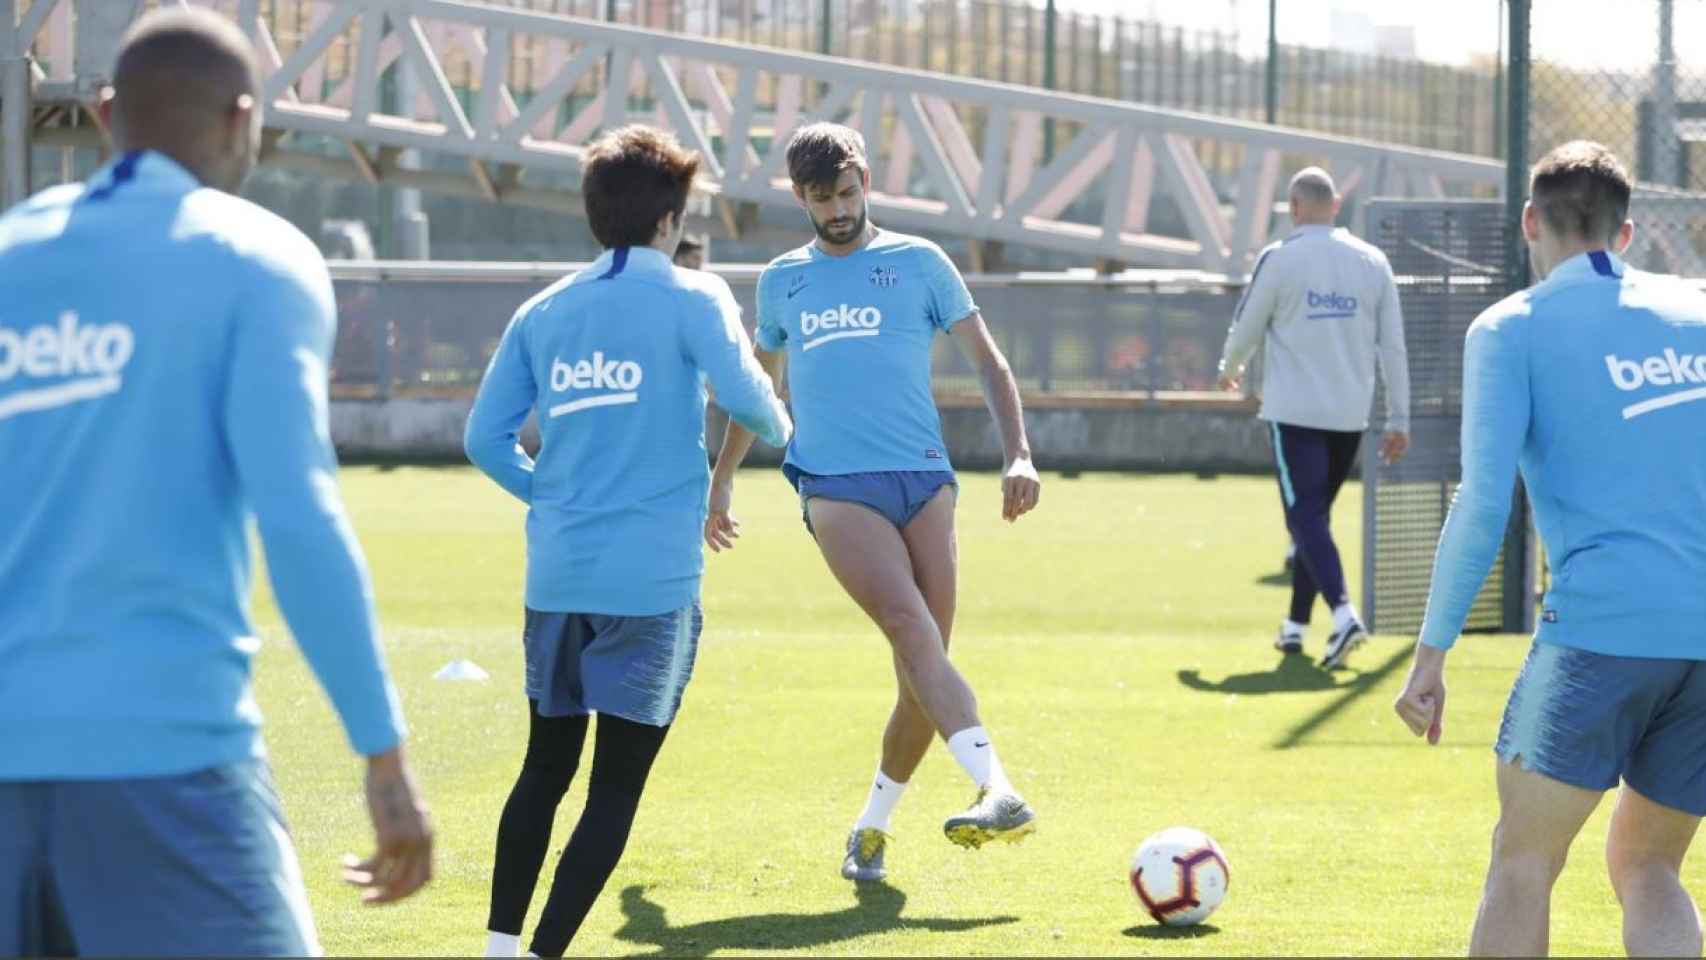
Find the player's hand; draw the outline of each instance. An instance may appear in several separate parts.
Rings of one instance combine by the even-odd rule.
[[[1404,456],[1409,446],[1409,438],[1408,433],[1396,431],[1388,431],[1383,436],[1379,452],[1382,462],[1389,465],[1394,464]]]
[[[1223,391],[1232,392],[1238,392],[1241,388],[1241,376],[1232,374],[1222,373],[1219,377],[1217,383],[1219,389]]]
[[[704,539],[713,552],[720,552],[724,549],[733,549],[739,536],[740,523],[732,515],[733,482],[719,482],[714,480],[710,488],[708,512],[704,530]]]
[[[1446,698],[1446,690],[1443,678],[1445,651],[1418,642],[1412,668],[1403,690],[1394,704],[1395,711],[1415,736],[1426,735],[1429,745],[1437,745],[1442,732]]]
[[[1002,519],[1012,522],[1036,507],[1040,498],[1040,479],[1029,457],[1018,457],[1005,467],[1002,481],[1003,499]]]
[[[365,783],[366,798],[377,841],[377,851],[365,861],[360,861],[351,853],[343,857],[343,876],[346,882],[361,889],[363,902],[369,905],[389,903],[406,898],[431,880],[433,831],[427,811],[415,787],[399,748],[370,757]]]

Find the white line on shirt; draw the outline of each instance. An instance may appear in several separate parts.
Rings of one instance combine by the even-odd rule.
[[[629,392],[625,393],[609,394],[585,398],[553,406],[548,412],[551,418],[574,413],[584,409],[596,407],[633,404],[638,402],[638,392]]]
[[[121,386],[121,378],[115,375],[68,382],[49,387],[22,391],[0,400],[0,420],[18,414],[42,411],[118,392]]]
[[[845,331],[819,337],[804,344],[802,350],[809,350],[828,342],[845,338],[877,336],[881,330],[873,329],[861,329],[863,330]]]
[[[1706,387],[1697,388],[1639,402],[1625,407],[1622,412],[1623,419],[1628,419],[1663,408],[1690,402],[1706,399]]]

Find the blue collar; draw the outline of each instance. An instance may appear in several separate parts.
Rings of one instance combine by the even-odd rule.
[[[103,199],[125,185],[140,186],[151,192],[185,194],[201,188],[203,184],[187,169],[165,154],[154,151],[128,151],[116,157],[93,174],[88,182],[88,198],[92,200]]]
[[[608,248],[587,269],[599,279],[608,279],[624,273],[654,274],[671,272],[674,268],[670,258],[653,246]]]
[[[1614,254],[1602,249],[1575,255],[1556,265],[1547,277],[1547,281],[1593,277],[1620,278],[1625,274],[1627,268],[1624,262]]]

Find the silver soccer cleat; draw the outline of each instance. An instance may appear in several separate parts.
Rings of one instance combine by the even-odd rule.
[[[968,809],[947,819],[944,824],[944,832],[949,840],[963,847],[975,849],[992,840],[1015,842],[1035,831],[1036,815],[1030,806],[1014,792],[997,792],[985,787],[980,789],[977,799]]]
[[[841,875],[844,879],[861,882],[872,882],[884,880],[886,876],[884,860],[888,835],[878,828],[858,828],[850,832],[847,842],[847,849],[841,868]]]

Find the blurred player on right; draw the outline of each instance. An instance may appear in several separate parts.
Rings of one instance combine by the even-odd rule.
[[[1540,283],[1487,309],[1470,328],[1465,347],[1462,428],[1462,480],[1441,538],[1414,667],[1395,708],[1413,733],[1438,743],[1444,711],[1443,665],[1505,536],[1514,480],[1520,468],[1556,579],[1545,597],[1538,630],[1506,709],[1496,746],[1500,811],[1486,883],[1470,946],[1471,955],[1543,955],[1547,952],[1550,896],[1572,842],[1606,791],[1622,783],[1606,849],[1610,878],[1624,911],[1624,944],[1630,956],[1701,955],[1699,915],[1678,874],[1706,805],[1706,452],[1706,297],[1673,278],[1631,270],[1616,255],[1630,244],[1630,176],[1602,145],[1577,140],[1554,149],[1535,166],[1521,224]]]

